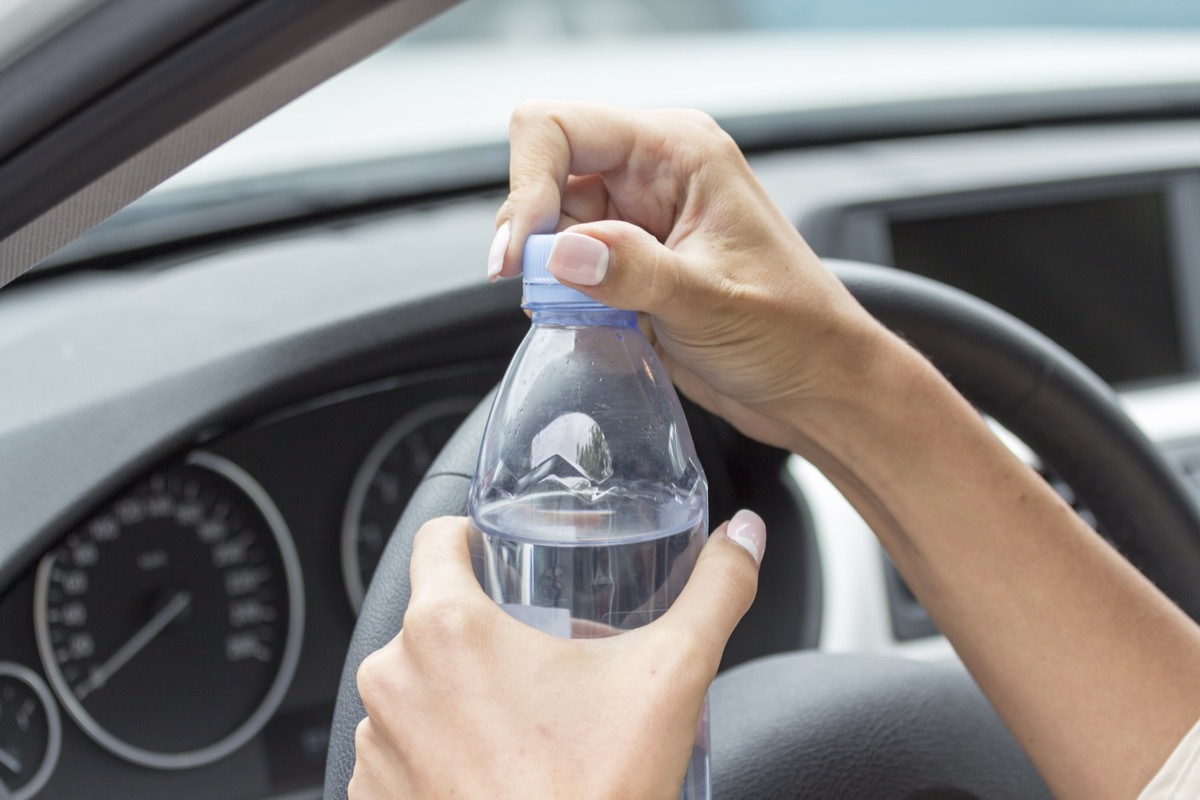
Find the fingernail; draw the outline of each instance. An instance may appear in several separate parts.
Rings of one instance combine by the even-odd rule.
[[[510,241],[511,233],[511,224],[507,221],[497,230],[490,248],[488,258],[488,279],[493,282],[498,278],[503,268],[505,255]]]
[[[765,550],[766,530],[762,518],[753,511],[744,509],[737,512],[731,519],[726,530],[726,538],[742,547],[754,558],[755,562],[760,564]]]
[[[609,261],[609,249],[603,242],[586,235],[570,232],[557,234],[546,264],[548,271],[561,281],[589,286],[598,285],[606,275]]]

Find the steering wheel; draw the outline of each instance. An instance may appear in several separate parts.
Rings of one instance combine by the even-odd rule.
[[[715,797],[794,798],[798,797],[1031,798],[1051,796],[1038,775],[964,670],[956,665],[932,665],[879,656],[791,653],[750,662],[720,675],[712,687],[712,766]],[[974,297],[929,280],[881,267],[849,262],[827,262],[867,310],[927,355],[969,400],[1021,438],[1091,509],[1107,537],[1191,616],[1200,617],[1200,511],[1180,479],[1118,405],[1112,389],[1068,353],[1016,319]],[[439,455],[411,499],[383,555],[364,602],[342,674],[329,747],[324,796],[329,800],[344,799],[354,764],[354,729],[364,713],[354,679],[361,660],[397,635],[409,597],[409,560],[414,533],[428,518],[465,513],[466,498],[491,400],[490,395],[473,411]]]

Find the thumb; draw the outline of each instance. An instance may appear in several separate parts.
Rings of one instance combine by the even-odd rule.
[[[711,658],[714,671],[729,637],[755,598],[761,560],[765,549],[766,533],[764,521],[754,511],[742,510],[735,514],[729,522],[715,530],[702,550],[693,572],[680,595],[659,622],[684,631],[696,639]]]
[[[662,244],[650,233],[632,224],[618,221],[603,221],[576,225],[558,234],[547,261],[547,269],[560,281],[610,307],[644,312],[668,319],[673,309],[687,309],[696,294],[697,283],[702,272],[688,269],[684,258]]]

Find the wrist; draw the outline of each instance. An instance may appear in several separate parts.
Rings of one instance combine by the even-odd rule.
[[[786,411],[785,422],[792,434],[791,450],[820,466],[835,465],[858,474],[861,469],[903,456],[906,440],[916,433],[918,418],[934,419],[943,414],[964,411],[974,416],[974,411],[925,357],[873,318],[863,314],[838,335],[838,347],[828,352],[832,363],[825,368],[822,387],[802,403],[795,404]]]

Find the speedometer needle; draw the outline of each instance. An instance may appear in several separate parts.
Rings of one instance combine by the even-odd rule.
[[[22,770],[22,765],[20,761],[10,753],[0,747],[0,764],[7,768],[11,772],[19,774]]]
[[[80,701],[97,689],[102,688],[113,676],[154,639],[175,619],[187,609],[191,601],[190,592],[180,591],[109,658],[100,666],[90,671],[88,679],[75,688],[74,693]]]

